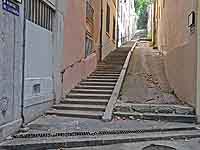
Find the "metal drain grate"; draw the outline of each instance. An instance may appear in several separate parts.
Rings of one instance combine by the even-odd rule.
[[[157,129],[135,130],[119,130],[101,131],[96,131],[92,132],[88,131],[84,132],[68,132],[46,133],[42,133],[22,134],[18,134],[12,137],[17,138],[29,138],[46,137],[67,137],[82,136],[86,136],[109,135],[118,135],[135,134],[143,133],[162,132],[179,131],[194,130],[198,130],[194,127],[189,127],[187,128],[180,128],[162,129]]]

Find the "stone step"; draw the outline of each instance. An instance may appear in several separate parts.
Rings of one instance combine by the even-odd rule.
[[[118,68],[97,68],[96,71],[103,71],[108,72],[106,71],[111,72],[120,72],[122,70]]]
[[[112,76],[119,77],[120,73],[109,73],[111,74],[105,73],[92,73],[91,76],[109,76],[109,77],[111,76],[114,77]]]
[[[109,99],[111,96],[111,94],[91,94],[77,93],[71,93],[65,97],[68,98],[73,98],[88,99]]]
[[[65,117],[73,117],[82,118],[97,119],[101,119],[103,114],[103,112],[101,111],[86,111],[70,110],[50,110],[46,112],[46,114],[51,115],[53,115]]]
[[[187,123],[195,123],[196,121],[196,116],[194,115],[188,115],[172,114],[156,113],[142,113],[132,112],[134,113],[130,112],[114,112],[114,115],[122,117],[133,117],[135,119],[153,120],[160,121],[178,122]]]
[[[98,86],[97,84],[97,86],[93,85],[79,85],[74,88],[79,89],[95,89],[108,90],[113,90],[115,86],[106,86],[102,85]]]
[[[120,74],[121,71],[99,71],[97,70],[93,73],[98,74]]]
[[[70,104],[68,103],[73,104],[80,104],[95,105],[107,105],[107,104],[109,100],[107,99],[78,99],[68,98],[62,101],[60,102],[64,104]]]
[[[112,58],[108,58],[103,61],[112,61],[110,62],[114,61],[119,62],[124,62],[126,59],[126,57],[121,58],[111,57]]]
[[[60,104],[53,106],[54,109],[61,110],[84,110],[88,111],[86,110],[93,111],[105,111],[105,107],[107,106],[103,105],[93,105],[79,104],[73,104],[67,103],[69,104]]]
[[[104,75],[100,76],[98,76],[92,75],[87,78],[89,79],[118,79],[118,76],[102,76]]]
[[[174,105],[170,104],[171,105],[163,104],[141,104],[125,103],[115,104],[115,110],[117,111],[124,112],[128,112],[133,111],[131,112],[148,113],[160,113],[173,114],[190,115],[194,115],[195,113],[195,112],[194,108],[187,106],[178,105]]]
[[[120,66],[118,67],[113,68],[115,67],[111,68],[101,67],[97,67],[96,70],[97,71],[117,71],[117,72],[121,71],[122,67],[123,66]]]
[[[117,82],[117,79],[87,79],[85,80],[82,81],[91,82]]]
[[[116,83],[114,82],[89,82],[83,81],[79,84],[82,85],[89,85],[102,86],[115,86]]]
[[[113,90],[99,89],[78,89],[74,88],[76,89],[71,90],[71,93],[88,93],[101,94],[112,94],[112,92]]]
[[[119,61],[109,60],[105,60],[104,62],[112,64],[122,64],[126,61]]]
[[[98,63],[97,68],[99,67],[100,68],[118,68],[118,66],[117,65],[107,64],[99,64]]]

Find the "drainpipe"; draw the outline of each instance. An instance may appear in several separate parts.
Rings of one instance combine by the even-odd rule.
[[[24,114],[24,84],[25,80],[24,82],[25,74],[25,50],[26,34],[26,1],[24,1],[24,13],[23,28],[23,45],[22,60],[22,83],[21,98],[21,115],[22,123],[21,127],[24,127],[24,121],[25,123]]]
[[[196,111],[197,123],[200,123],[200,91],[199,93],[200,87],[200,3],[198,0],[197,2],[197,23],[196,21],[197,25],[197,36],[196,34],[197,42],[197,50],[196,54],[197,52],[196,60],[197,58],[196,71],[196,89],[195,93],[196,92],[195,96],[196,104]]]
[[[101,63],[102,59],[102,51],[103,45],[102,44],[102,40],[103,36],[102,38],[103,32],[103,0],[101,0],[101,21],[100,34],[100,46],[99,59]]]

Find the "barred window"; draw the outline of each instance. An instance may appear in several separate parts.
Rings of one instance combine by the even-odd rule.
[[[86,17],[92,24],[94,20],[94,10],[92,6],[90,5],[92,4],[87,1],[86,4]]]
[[[32,22],[50,31],[52,31],[53,27],[53,17],[55,13],[53,9],[54,8],[52,8],[47,4],[41,0],[27,0],[26,3],[26,19],[27,19]]]
[[[86,33],[85,42],[85,57],[89,56],[92,52],[93,48],[93,40],[90,34],[88,32]]]
[[[107,5],[107,9],[106,22],[106,32],[109,33],[110,31],[110,8],[108,4]]]
[[[116,24],[115,15],[113,18],[113,33],[112,37],[115,42],[116,35],[116,31],[115,33],[116,28]]]

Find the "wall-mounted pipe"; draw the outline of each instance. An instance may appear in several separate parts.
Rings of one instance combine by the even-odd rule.
[[[27,0],[23,1],[24,7],[23,26],[23,45],[22,60],[22,82],[21,97],[21,115],[22,123],[21,127],[24,127],[24,119],[25,121],[24,116],[24,86],[25,70],[25,54],[26,38],[26,1]]]

